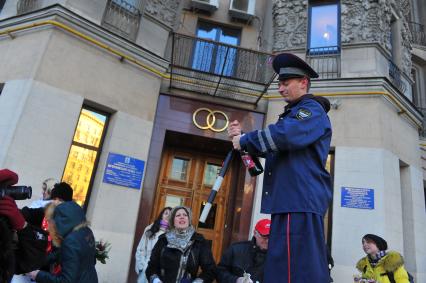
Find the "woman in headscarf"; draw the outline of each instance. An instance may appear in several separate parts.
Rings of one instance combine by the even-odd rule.
[[[387,251],[387,242],[379,236],[372,234],[367,234],[363,236],[362,241],[363,250],[367,255],[358,261],[356,267],[362,274],[361,278],[355,278],[355,282],[369,282],[392,283],[409,283],[409,276],[404,267],[404,262],[402,257],[398,252],[392,251]]]
[[[209,244],[201,234],[197,233],[191,223],[192,218],[190,209],[183,206],[178,206],[173,209],[171,213],[169,222],[170,230],[161,236],[153,249],[146,273],[146,277],[148,278],[150,283],[185,283],[189,282],[200,283],[214,282],[216,267]],[[198,274],[200,266],[202,272]]]
[[[158,240],[159,237],[166,232],[169,226],[169,218],[172,207],[164,207],[155,221],[151,224],[146,227],[136,250],[135,259],[136,259],[135,266],[136,273],[138,274],[138,283],[148,283],[145,273],[151,254],[153,248]]]

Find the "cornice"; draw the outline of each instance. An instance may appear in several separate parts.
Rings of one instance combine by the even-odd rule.
[[[87,37],[106,46],[109,51],[113,48],[118,51],[144,63],[153,68],[157,68],[159,72],[164,73],[168,68],[170,62],[152,52],[132,42],[109,31],[101,26],[86,19],[80,16],[68,9],[58,4],[57,4],[29,13],[8,18],[0,21],[0,37],[5,37],[1,33],[10,30],[19,29],[19,27],[34,24],[34,26],[24,30],[28,33],[28,30],[35,31],[46,29],[47,25],[37,25],[39,22],[52,21],[60,23],[81,34],[85,37]],[[20,33],[20,30],[6,33],[12,38]],[[51,25],[52,29],[55,26]]]
[[[314,80],[312,83],[311,90],[314,95],[337,98],[356,97],[381,97],[394,105],[398,109],[398,114],[406,116],[411,123],[417,127],[421,127],[423,118],[423,116],[411,101],[397,90],[387,78],[383,77],[366,77],[364,78],[346,78],[322,80]],[[271,99],[276,98],[281,98],[281,96],[277,95],[277,86],[275,82],[268,90],[268,94],[265,98]]]

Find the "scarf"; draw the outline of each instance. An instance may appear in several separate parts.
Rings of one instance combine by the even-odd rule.
[[[168,229],[169,226],[168,221],[162,220],[160,220],[160,229],[164,230],[164,231]]]
[[[380,251],[376,254],[376,258],[374,259],[369,255],[368,254],[368,259],[370,263],[373,268],[377,265],[381,258],[382,258],[387,255],[386,251]]]
[[[173,229],[166,233],[166,237],[168,242],[167,247],[172,248],[173,248],[180,250],[183,254],[187,249],[187,248],[191,246],[192,243],[191,238],[195,231],[192,225],[187,228],[187,229],[180,231],[176,229]]]

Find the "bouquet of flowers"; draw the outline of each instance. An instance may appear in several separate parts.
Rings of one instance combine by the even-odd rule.
[[[108,254],[111,248],[111,244],[107,241],[103,241],[102,238],[100,241],[96,241],[96,245],[95,243],[96,249],[96,255],[95,253],[96,260],[97,260],[103,264],[106,264],[106,259],[110,258],[109,257]]]
[[[354,282],[357,283],[379,283],[373,279],[366,279],[361,277],[363,276],[359,275],[354,275],[353,278],[354,278]]]

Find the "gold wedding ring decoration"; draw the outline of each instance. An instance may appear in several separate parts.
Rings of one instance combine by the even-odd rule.
[[[207,108],[198,108],[193,114],[193,122],[197,128],[204,130],[210,129],[211,130],[215,132],[221,132],[225,130],[228,126],[229,124],[229,120],[227,116],[224,112],[216,110],[211,110]],[[200,125],[196,120],[196,116],[201,112],[207,112],[205,126]],[[220,115],[224,117],[226,122],[224,126],[221,128],[217,128],[215,127],[216,119],[216,115],[220,116]]]

